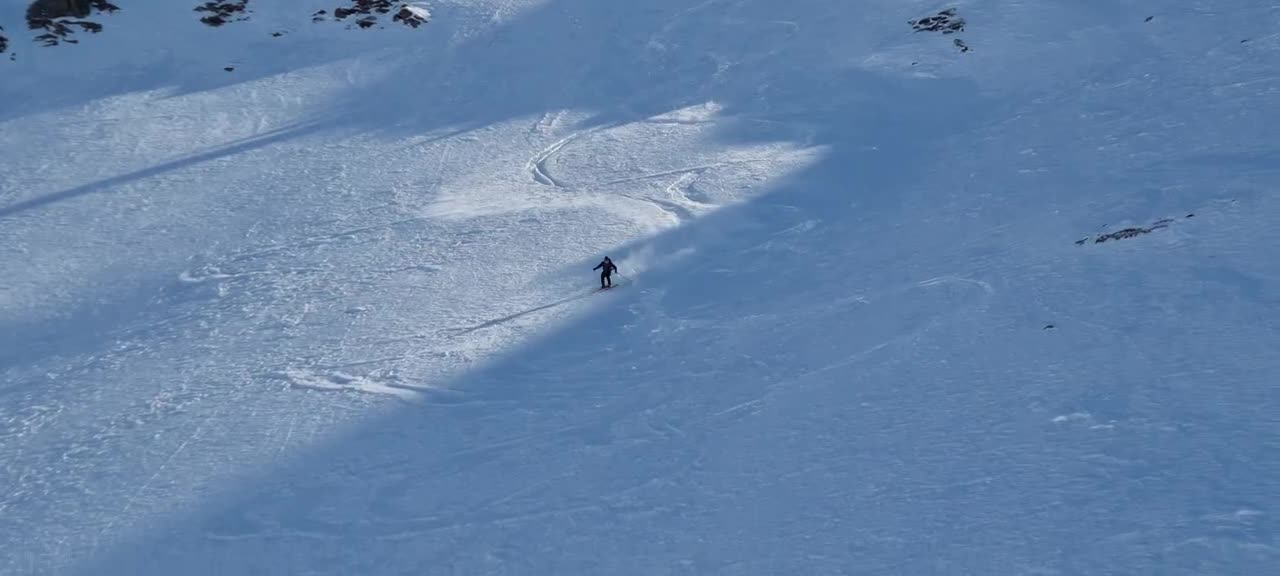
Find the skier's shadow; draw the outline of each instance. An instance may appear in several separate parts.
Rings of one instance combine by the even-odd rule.
[[[572,296],[553,302],[485,322],[455,331],[453,335],[458,336],[468,334],[476,331],[505,323],[524,316],[586,298],[598,292],[602,291],[602,289],[592,289],[592,290]]]

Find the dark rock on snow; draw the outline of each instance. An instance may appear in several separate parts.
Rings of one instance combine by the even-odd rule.
[[[361,28],[367,29],[377,25],[379,16],[395,12],[391,20],[416,28],[426,23],[425,13],[406,4],[389,0],[350,0],[350,6],[337,8],[333,12],[333,17],[338,20],[343,20],[353,16],[361,16],[354,23]],[[324,10],[313,15],[313,21],[323,21]]]
[[[935,15],[908,22],[918,32],[924,31],[935,32],[940,32],[944,34],[950,34],[963,31],[965,27],[966,23],[964,19],[957,16],[957,11],[953,7],[942,11]]]
[[[55,46],[61,43],[77,44],[78,40],[71,38],[76,28],[91,33],[98,33],[104,28],[96,22],[82,19],[96,12],[112,13],[119,10],[119,7],[104,0],[37,0],[31,3],[26,12],[27,23],[30,30],[44,30],[45,33],[36,36],[35,40],[46,46]]]
[[[210,0],[197,7],[194,11],[208,13],[199,20],[209,26],[217,27],[233,21],[243,21],[248,19],[248,0]]]

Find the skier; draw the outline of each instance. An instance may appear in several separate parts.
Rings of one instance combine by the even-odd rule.
[[[611,276],[612,272],[617,271],[617,266],[613,264],[610,258],[606,256],[602,262],[593,269],[594,270],[601,269],[601,289],[612,287]]]

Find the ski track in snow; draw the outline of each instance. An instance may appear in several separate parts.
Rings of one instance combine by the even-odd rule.
[[[644,205],[651,206],[664,216],[672,225],[677,225],[683,222],[689,221],[696,217],[695,212],[688,207],[672,201],[668,201],[660,199],[643,197],[620,194],[619,196],[633,200]]]
[[[551,176],[547,163],[555,158],[556,154],[566,146],[576,140],[592,131],[581,131],[570,134],[542,150],[528,162],[528,167],[535,182],[548,186],[559,188],[565,188],[563,184]]]
[[[392,382],[387,382],[374,378],[353,375],[335,370],[327,370],[320,373],[305,370],[293,369],[285,372],[281,375],[292,387],[322,391],[352,391],[393,396],[405,400],[420,400],[420,394],[411,388],[404,387]],[[346,367],[351,367],[370,364],[378,361],[348,362]]]
[[[706,170],[693,170],[681,174],[678,178],[665,188],[665,191],[674,203],[692,210],[699,211],[708,210],[715,207],[714,206],[693,200],[689,195],[690,188],[701,179]]]
[[[683,177],[689,174],[699,175],[704,172],[711,169],[741,164],[747,164],[759,162],[766,162],[769,160],[744,160],[742,161],[728,162],[696,166],[665,171],[608,181],[603,183],[605,185],[615,185],[635,182],[672,176],[678,176]],[[680,177],[676,182],[681,182]]]

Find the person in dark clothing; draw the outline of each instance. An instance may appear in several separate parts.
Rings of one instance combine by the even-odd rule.
[[[602,262],[593,269],[594,270],[601,269],[601,289],[612,287],[611,274],[618,269],[617,268],[610,259],[607,255]]]

